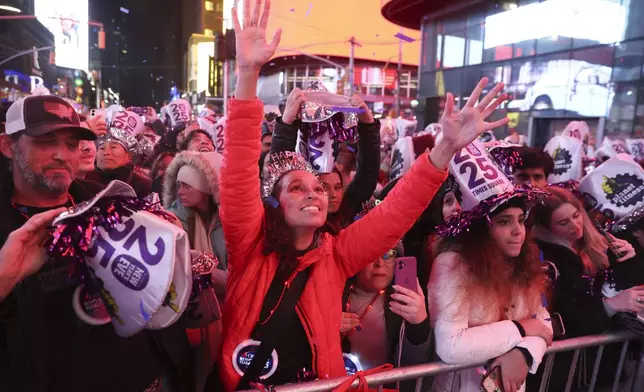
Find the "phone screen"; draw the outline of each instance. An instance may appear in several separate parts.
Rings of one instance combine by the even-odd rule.
[[[486,392],[504,392],[502,378],[501,373],[501,369],[498,365],[491,372],[490,371],[482,381],[481,385],[482,389]]]
[[[400,257],[395,260],[394,281],[396,285],[403,287],[415,292],[417,291],[417,272],[416,257]]]
[[[551,322],[553,330],[553,336],[556,337],[561,337],[565,336],[565,328],[563,324],[563,321],[560,314],[556,313],[552,313],[551,316]]]

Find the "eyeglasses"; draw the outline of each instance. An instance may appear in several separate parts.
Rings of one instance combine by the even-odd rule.
[[[390,250],[382,256],[382,262],[383,260],[385,264],[392,264],[395,260],[397,256],[397,254],[396,250],[392,250],[394,249]]]

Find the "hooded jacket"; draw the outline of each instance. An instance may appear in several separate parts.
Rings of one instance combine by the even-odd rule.
[[[228,267],[226,246],[222,224],[219,215],[219,206],[220,202],[219,191],[219,178],[218,171],[221,165],[221,155],[217,153],[204,153],[185,151],[178,154],[167,168],[164,181],[163,204],[167,210],[175,214],[182,224],[184,229],[189,235],[191,246],[193,246],[195,209],[184,207],[177,196],[177,178],[180,168],[185,165],[192,166],[204,175],[211,188],[212,198],[217,209],[213,215],[214,225],[208,235],[212,247],[219,261],[217,268],[221,271],[226,271]],[[226,274],[216,273],[213,277],[218,298],[223,302],[225,286]]]
[[[346,279],[354,275],[394,246],[427,206],[447,175],[446,171],[436,170],[426,154],[419,158],[388,198],[364,217],[336,235],[320,233],[319,246],[298,259],[298,264],[289,279],[310,266],[310,275],[295,309],[307,336],[312,356],[313,370],[320,379],[345,376],[340,336],[343,291]],[[221,171],[221,215],[229,256],[229,276],[223,316],[223,341],[220,374],[222,383],[228,392],[235,389],[241,377],[234,369],[232,361],[235,348],[251,336],[264,302],[265,295],[278,269],[279,258],[276,253],[264,255],[264,205],[260,197],[259,169],[257,161],[261,151],[260,135],[262,115],[262,102],[256,99],[251,101],[230,99],[228,108],[224,160]]]

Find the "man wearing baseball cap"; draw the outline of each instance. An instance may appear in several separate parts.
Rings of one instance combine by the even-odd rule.
[[[91,326],[83,323],[75,314],[72,307],[73,292],[79,283],[71,280],[68,265],[62,260],[49,260],[45,263],[38,254],[27,255],[19,260],[0,260],[0,392],[25,391],[134,391],[154,390],[149,388],[154,385],[160,386],[162,377],[171,382],[164,374],[175,364],[169,358],[181,358],[182,343],[189,347],[182,328],[162,331],[164,340],[152,333],[145,332],[128,339],[118,338],[111,325]],[[79,146],[80,140],[95,140],[96,136],[87,128],[82,127],[78,115],[70,104],[55,95],[28,96],[17,101],[8,109],[6,117],[6,133],[0,136],[0,150],[11,162],[11,171],[0,177],[0,247],[5,243],[9,234],[19,228],[33,215],[61,207],[69,207],[93,197],[101,190],[101,185],[75,179],[78,173],[81,153]],[[171,336],[172,344],[164,343]]]

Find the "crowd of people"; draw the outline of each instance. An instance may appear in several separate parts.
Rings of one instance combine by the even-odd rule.
[[[624,328],[644,333],[644,207],[634,204],[631,210],[609,221],[588,204],[577,182],[551,183],[558,156],[530,147],[515,133],[505,142],[482,143],[492,130],[507,125],[507,119],[485,122],[506,99],[502,83],[490,88],[484,77],[460,109],[448,92],[443,116],[425,132],[392,131],[392,120],[378,120],[358,94],[347,98],[343,110],[312,99],[320,85],[291,91],[282,115],[267,117],[256,92],[260,68],[276,52],[281,30],[267,44],[265,40],[271,1],[257,1],[253,8],[247,0],[240,21],[233,8],[237,50],[237,88],[225,114],[225,134],[221,150],[214,132],[197,120],[174,121],[145,107],[145,123],[130,110],[119,110],[142,124],[136,133],[108,115],[78,114],[64,99],[51,95],[29,96],[9,107],[0,149],[8,167],[0,178],[0,245],[0,390],[40,392],[107,391],[233,391],[332,378],[389,364],[399,367],[441,360],[452,365],[488,365],[425,379],[421,390],[476,392],[492,373],[499,391],[512,392],[539,389],[543,357],[553,340],[591,335]],[[78,285],[67,261],[47,257],[44,248],[54,217],[91,199],[115,180],[128,184],[140,198],[154,196],[171,221],[185,233],[193,260],[206,256],[217,262],[207,281],[189,300],[198,308],[164,329],[147,329],[127,338],[117,336],[111,324],[91,325],[81,321],[71,305]],[[575,362],[573,390],[585,390],[598,350],[586,349],[580,362],[565,353],[557,355],[550,381],[550,391],[564,390],[571,366]],[[598,372],[597,386],[613,386],[620,347],[606,346]],[[632,376],[637,347],[633,347],[622,371],[627,381]],[[322,146],[323,137],[334,146],[320,156],[306,151],[306,145]],[[587,176],[609,163],[594,159]],[[403,382],[399,390],[414,389]]]

